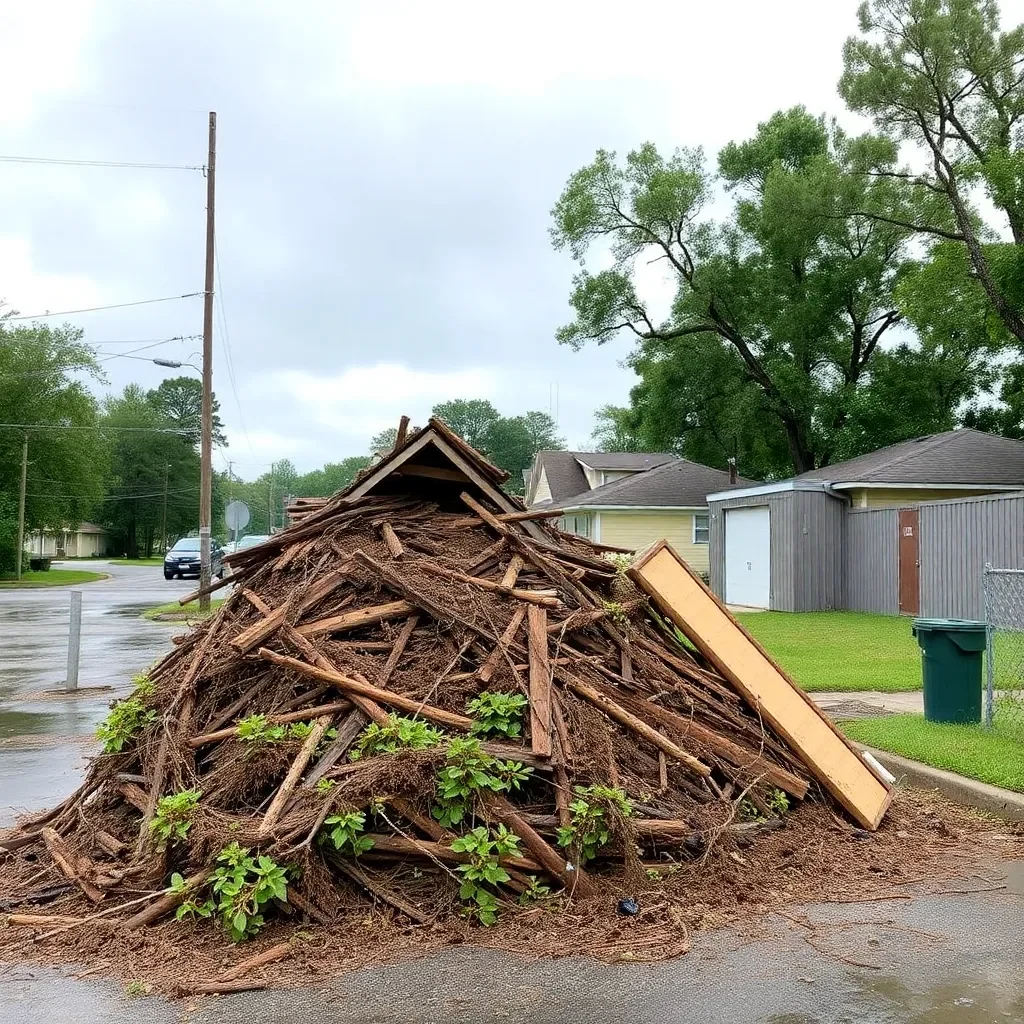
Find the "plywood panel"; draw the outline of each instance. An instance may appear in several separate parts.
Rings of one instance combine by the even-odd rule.
[[[863,828],[876,829],[892,798],[891,788],[879,778],[830,721],[789,678],[691,571],[668,544],[660,542],[639,557],[628,574],[719,670],[801,758],[806,766]]]

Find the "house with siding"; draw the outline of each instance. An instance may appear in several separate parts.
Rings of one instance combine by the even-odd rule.
[[[524,477],[527,505],[532,508],[552,507],[562,509],[561,528],[599,543],[639,551],[659,539],[667,539],[695,571],[706,575],[709,569],[709,510],[706,498],[708,492],[748,486],[753,482],[737,477],[734,472],[718,470],[664,453],[610,453],[547,451],[538,453]]]
[[[708,494],[710,581],[716,593],[731,604],[787,611],[845,609],[909,614],[948,615],[966,607],[958,590],[977,592],[984,560],[1018,557],[995,547],[997,537],[1013,535],[1023,499],[1015,493],[1024,489],[1024,443],[966,428],[917,438],[782,481]],[[978,551],[973,561],[963,556],[968,548]],[[959,568],[946,573],[946,564],[958,561]],[[934,580],[947,579],[940,593]]]

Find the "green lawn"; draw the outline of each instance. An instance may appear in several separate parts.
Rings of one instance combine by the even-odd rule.
[[[47,571],[34,572],[30,571],[23,572],[22,579],[18,581],[12,578],[0,578],[0,589],[23,589],[65,586],[94,582],[106,578],[104,573],[81,570],[54,569]]]
[[[197,620],[204,617],[200,610],[198,601],[193,601],[183,606],[177,602],[173,602],[153,607],[143,612],[142,617],[152,620],[161,621],[174,621]],[[210,612],[216,611],[223,602],[224,598],[211,598],[210,607]]]
[[[162,556],[157,557],[130,559],[126,558],[120,559],[112,559],[110,564],[129,566],[162,566],[164,561]]]
[[[1018,792],[1024,792],[1024,720],[996,723],[991,730],[978,725],[960,725],[928,722],[922,716],[908,714],[846,721],[842,726],[847,735],[854,740],[950,771]]]
[[[852,612],[762,612],[738,614],[737,618],[793,678],[806,691],[856,691],[871,690],[894,692],[921,689],[921,660],[919,647],[911,632],[911,620],[906,617],[885,616]]]

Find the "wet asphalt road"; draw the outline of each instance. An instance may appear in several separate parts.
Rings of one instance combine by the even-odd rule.
[[[144,670],[171,647],[171,636],[185,628],[180,624],[154,623],[139,617],[146,608],[173,601],[196,588],[195,580],[164,581],[160,566],[118,566],[99,560],[89,562],[86,568],[111,574],[109,579],[76,587],[0,590],[0,827],[10,824],[14,809],[29,810],[44,807],[57,795],[73,788],[84,766],[84,756],[93,749],[95,727],[105,715],[109,702],[127,690],[133,676]],[[66,675],[70,590],[83,592],[79,696],[48,693],[63,688]]]
[[[1016,864],[1007,891],[852,905],[820,905],[786,911],[794,919],[804,914],[812,929],[780,917],[770,917],[752,938],[727,929],[697,937],[690,952],[676,961],[650,965],[608,965],[581,958],[536,961],[470,947],[452,948],[419,960],[352,972],[318,988],[258,992],[174,1002],[155,996],[129,998],[121,984],[93,979],[78,981],[52,970],[14,965],[0,969],[0,1024],[128,1024],[136,1021],[200,1024],[371,1024],[692,1024],[1007,1024],[1024,1020],[1024,898],[1024,871]]]

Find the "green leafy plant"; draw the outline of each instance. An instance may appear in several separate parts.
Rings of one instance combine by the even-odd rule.
[[[352,761],[364,756],[382,753],[392,753],[402,749],[424,749],[439,745],[443,739],[443,733],[422,720],[391,714],[385,724],[371,723],[360,736],[350,756]]]
[[[475,719],[470,730],[471,734],[484,736],[499,735],[509,737],[521,736],[522,728],[523,709],[528,705],[527,698],[521,694],[512,694],[495,691],[484,691],[467,702],[467,712]]]
[[[632,566],[633,558],[630,554],[619,553],[611,556],[610,559],[615,569],[616,573],[620,578],[625,577],[628,570]]]
[[[145,702],[155,694],[155,685],[146,673],[134,676],[132,681],[133,687],[132,696],[136,697]]]
[[[179,841],[185,838],[192,824],[193,813],[202,794],[199,789],[190,789],[161,797],[158,802],[155,814],[150,824],[150,829],[162,846],[172,841]]]
[[[464,903],[464,913],[468,916],[478,918],[486,927],[494,924],[497,918],[498,906],[496,895],[490,887],[510,880],[510,876],[499,862],[500,857],[519,854],[519,838],[503,825],[499,825],[493,833],[485,826],[477,826],[453,842],[451,847],[454,851],[467,854],[469,858],[468,862],[460,865],[456,869],[461,876],[460,897]]]
[[[287,731],[286,727],[282,725],[272,725],[265,714],[254,714],[238,722],[238,738],[248,743],[276,743],[286,738]]]
[[[364,812],[353,810],[329,816],[325,819],[325,825],[331,827],[328,837],[338,851],[357,856],[372,848],[374,844],[372,839],[362,834],[365,830],[366,816]]]
[[[760,810],[754,802],[745,798],[740,802],[739,813],[741,817],[748,820],[753,820],[760,817]]]
[[[133,979],[125,984],[124,992],[127,997],[132,998],[142,997],[148,995],[150,991],[150,985],[137,979]]]
[[[527,889],[522,892],[519,897],[519,901],[520,905],[527,905],[550,898],[551,892],[550,886],[538,882],[537,876],[530,875],[528,879],[529,884]]]
[[[320,778],[315,785],[315,789],[318,794],[325,795],[329,793],[338,785],[334,779],[326,778]]]
[[[602,606],[615,625],[624,630],[628,628],[630,624],[630,619],[625,609],[621,603],[610,601],[603,601]]]
[[[597,785],[575,788],[576,798],[569,804],[570,824],[558,829],[558,845],[574,849],[582,863],[593,859],[599,850],[611,840],[610,811],[625,818],[632,814],[632,807],[625,793],[617,788]]]
[[[210,918],[216,908],[212,898],[200,901],[192,897],[187,897],[187,888],[184,878],[178,873],[172,873],[170,889],[173,893],[181,894],[186,896],[179,905],[175,913],[175,919],[179,921],[188,919],[194,921],[200,919]]]
[[[157,711],[151,708],[147,708],[142,698],[134,694],[113,705],[107,717],[97,728],[97,737],[103,742],[103,753],[116,753],[122,751],[136,736],[142,729],[157,718]]]
[[[787,794],[781,789],[775,788],[767,801],[768,807],[778,816],[784,816],[790,809],[790,803]]]
[[[313,728],[313,723],[300,721],[289,724],[286,730],[287,739],[304,741],[310,734]]]
[[[451,827],[463,821],[476,794],[481,791],[506,792],[516,790],[531,776],[532,770],[517,762],[497,759],[483,751],[478,739],[458,737],[449,741],[445,765],[440,769],[437,779],[437,803],[432,810],[433,815],[444,827]]]
[[[217,866],[209,879],[216,910],[233,941],[239,942],[258,933],[265,924],[264,907],[273,899],[287,902],[287,872],[271,858],[266,856],[252,857],[248,848],[244,848],[234,841],[217,856]]]

